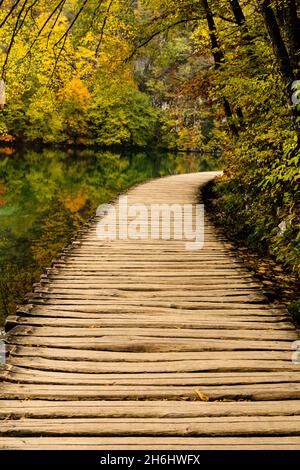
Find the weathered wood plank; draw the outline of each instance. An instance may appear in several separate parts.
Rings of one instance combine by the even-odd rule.
[[[227,373],[205,372],[199,373],[195,372],[191,374],[181,373],[150,373],[128,374],[72,373],[58,372],[27,368],[23,363],[21,367],[10,365],[2,371],[0,378],[8,382],[28,383],[37,384],[50,384],[89,385],[135,385],[139,386],[170,385],[190,386],[199,387],[199,384],[204,385],[240,385],[269,383],[279,383],[300,382],[299,374],[291,372],[270,372],[267,374],[264,372],[225,372]]]
[[[161,352],[159,353],[167,352],[172,353],[178,351],[182,351],[181,358],[183,358],[182,354],[190,352],[189,357],[203,357],[203,355],[196,353],[204,351],[241,351],[245,352],[256,351],[267,351],[266,355],[269,357],[270,346],[272,346],[272,351],[289,351],[289,360],[290,358],[291,343],[286,341],[276,341],[273,339],[271,345],[269,341],[264,341],[257,339],[255,341],[242,339],[211,339],[213,338],[202,339],[188,338],[188,339],[176,337],[168,340],[166,337],[159,339],[146,336],[142,338],[128,336],[125,340],[118,338],[117,343],[109,340],[103,336],[101,329],[93,331],[97,329],[78,329],[74,328],[75,332],[72,336],[72,329],[58,328],[56,336],[54,331],[48,331],[48,328],[41,329],[45,331],[33,331],[27,327],[16,327],[21,329],[8,336],[7,344],[11,345],[15,345],[19,344],[28,345],[54,346],[58,348],[67,348],[89,350],[97,350],[106,351],[112,349],[122,351],[122,357],[126,357],[126,351],[150,353]]]
[[[198,315],[198,329],[229,330],[253,330],[254,337],[256,330],[277,330],[281,332],[290,332],[295,333],[295,329],[291,323],[278,321],[266,322],[250,321],[232,318],[219,318],[219,321],[206,319],[200,320]],[[59,322],[63,319],[69,319],[70,323],[74,319],[83,320],[86,327],[92,327],[97,324],[97,320],[103,319],[103,312],[91,314],[93,313],[78,312],[50,311],[43,313],[31,311],[28,315],[50,318],[55,318],[59,316]],[[149,332],[143,328],[119,328],[119,335],[124,336],[124,332],[128,334],[139,336],[139,333],[144,336],[147,331],[147,336],[151,336],[151,332]],[[188,328],[181,330],[178,328],[175,334],[169,336],[186,337],[200,337],[199,333],[197,333],[197,329],[193,330],[189,333]],[[105,318],[116,319],[129,319],[135,317],[135,315],[125,314],[109,314]],[[150,320],[157,317],[155,313],[147,312],[147,317],[140,315],[140,320]],[[155,332],[152,336],[160,336],[165,337],[172,328]],[[180,317],[171,315],[168,318],[165,314],[163,318],[167,318],[172,325],[173,320],[178,320]],[[111,328],[111,335],[118,336],[117,328]],[[192,317],[193,321],[196,317]],[[186,317],[190,318],[187,314]]]
[[[151,418],[185,418],[214,417],[221,416],[225,417],[248,416],[254,417],[259,416],[283,416],[300,415],[300,405],[299,401],[251,402],[184,402],[176,401],[172,402],[168,401],[142,402],[115,401],[112,406],[112,402],[78,401],[73,401],[55,402],[39,400],[0,400],[0,418],[5,419],[9,418],[13,419],[28,418],[47,418],[51,417],[55,418],[62,417],[66,418],[77,417],[96,417],[125,418],[136,417],[141,418],[146,417]]]
[[[156,418],[116,418],[112,419],[106,418],[76,418],[39,419],[29,418],[25,420],[5,420],[0,423],[0,436],[15,436],[19,434],[26,436],[38,435],[45,436],[66,436],[70,435],[77,436],[126,436],[199,436],[207,437],[216,436],[272,436],[283,435],[300,436],[300,416],[278,416],[234,417],[227,416],[223,417],[195,418],[191,422],[189,418],[164,418],[163,421]]]
[[[0,437],[0,449],[29,450],[109,450],[179,450],[194,450],[198,451],[205,450],[300,450],[300,437],[289,436],[291,437],[273,437],[245,438],[241,437],[237,438],[221,438],[217,437],[211,438],[171,438],[161,437],[157,438],[149,437],[144,438],[138,437],[112,437],[108,438],[60,437],[33,438],[19,437]]]
[[[205,307],[205,304],[219,304],[219,303],[227,309],[234,303],[234,306],[244,304],[245,309],[253,309],[252,305],[260,305],[262,310],[263,310],[267,316],[267,310],[261,306],[268,304],[262,304],[257,297],[251,296],[243,296],[226,297],[217,299],[213,296],[209,297],[204,297],[200,299],[196,299],[189,301],[182,301],[173,299],[173,302],[158,299],[154,300],[142,299],[138,300],[134,299],[103,298],[99,299],[87,298],[80,298],[80,305],[94,305],[100,308],[106,307],[111,305],[115,307],[120,306],[142,307],[167,308],[180,309],[197,310]],[[34,299],[34,305],[47,303],[47,306],[57,305],[61,306],[66,305],[76,306],[78,303],[75,296],[69,299],[43,296]],[[258,310],[257,306],[254,311]]]
[[[228,399],[235,400],[242,399],[260,401],[287,400],[300,400],[300,384],[291,382],[279,384],[275,383],[265,384],[257,384],[222,386],[223,385],[209,386],[199,384],[198,389],[193,386],[181,386],[183,387],[170,386],[166,387],[162,386],[123,386],[119,385],[111,386],[104,385],[103,387],[88,385],[78,385],[74,386],[66,385],[57,385],[27,384],[18,384],[3,382],[0,389],[0,399],[23,399],[66,400],[137,400],[180,400],[185,399],[199,401],[198,391],[205,394],[212,400],[219,400]]]
[[[200,361],[202,360],[184,361],[186,360],[169,362],[165,361],[157,362],[133,362],[129,363],[115,362],[104,362],[92,360],[60,359],[51,359],[37,356],[35,357],[33,351],[31,356],[27,355],[18,355],[16,350],[16,354],[12,354],[10,358],[10,363],[21,366],[23,364],[29,367],[57,371],[76,372],[99,373],[139,373],[144,372],[148,373],[153,372],[167,373],[172,372],[187,372],[206,371],[223,372],[246,371],[291,371],[295,372],[298,367],[291,362],[284,360],[270,360],[249,359],[241,360],[232,358],[227,360],[221,359]]]
[[[163,320],[155,320],[148,316],[132,320],[132,316],[128,315],[118,315],[110,317],[98,315],[97,319],[34,317],[9,317],[9,324],[15,328],[9,333],[14,336],[23,335],[27,335],[65,337],[95,337],[100,336],[106,340],[103,336],[103,329],[108,328],[128,328],[127,334],[128,342],[123,336],[119,336],[117,340],[111,343],[117,347],[120,343],[127,344],[133,341],[139,341],[138,336],[135,337],[131,335],[133,327],[138,328],[141,333],[144,332],[144,337],[142,341],[152,342],[156,341],[160,343],[167,341],[171,344],[174,344],[167,338],[175,336],[172,330],[176,328],[176,342],[179,342],[178,330],[185,335],[181,340],[188,348],[190,344],[194,348],[205,339],[211,339],[213,345],[213,340],[225,340],[230,339],[260,341],[273,341],[276,349],[276,342],[286,342],[290,349],[291,345],[291,341],[296,340],[298,336],[295,330],[256,330],[255,333],[251,329],[247,330],[241,329],[230,329],[220,328],[216,330],[211,328],[202,329],[203,325],[195,320],[185,321],[180,317],[168,317]],[[151,329],[158,329],[163,330],[159,341],[155,335],[151,337]],[[195,330],[196,338],[190,335],[188,330]],[[184,338],[189,338],[186,342]],[[269,350],[271,346],[269,343]]]
[[[64,338],[61,342],[56,338],[38,337],[30,336],[29,338],[25,337],[12,337],[9,350],[10,354],[16,356],[22,356],[41,357],[68,360],[88,360],[106,362],[141,362],[145,364],[155,362],[172,362],[193,361],[197,364],[202,361],[215,361],[219,360],[235,362],[238,358],[239,361],[248,360],[268,361],[272,363],[275,361],[284,361],[291,362],[291,355],[290,351],[250,350],[252,349],[241,351],[232,350],[226,351],[224,348],[220,351],[183,351],[179,352],[167,351],[169,353],[144,351],[138,352],[133,351],[129,352],[124,351],[118,352],[107,351],[103,350],[101,338],[90,338],[89,343],[76,338]],[[295,371],[297,367],[295,363],[294,367]]]

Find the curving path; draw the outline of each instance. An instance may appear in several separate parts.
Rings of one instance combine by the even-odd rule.
[[[35,288],[28,305],[22,307],[6,323],[9,356],[0,387],[0,448],[19,449],[300,449],[300,365],[292,364],[292,345],[299,337],[284,308],[270,305],[264,296],[261,287],[235,256],[230,244],[224,241],[207,219],[205,226],[205,247],[197,251],[187,251],[183,240],[100,241],[96,233],[97,217],[75,239]],[[128,192],[129,203],[195,203],[199,188],[217,173],[199,173],[164,178],[141,185]]]

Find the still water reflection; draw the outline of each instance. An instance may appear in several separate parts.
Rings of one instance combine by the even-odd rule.
[[[16,305],[21,302],[25,293],[31,291],[33,282],[37,281],[43,270],[64,246],[68,244],[71,237],[86,219],[93,214],[99,204],[110,201],[117,194],[130,186],[154,177],[198,171],[206,171],[220,169],[220,163],[217,158],[195,154],[153,153],[133,153],[129,151],[118,153],[107,151],[66,151],[48,149],[41,152],[27,151],[20,154],[0,151],[0,323],[3,323],[7,315],[14,313]]]

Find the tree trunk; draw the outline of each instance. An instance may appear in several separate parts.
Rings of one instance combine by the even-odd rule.
[[[299,65],[300,57],[300,21],[297,14],[297,8],[295,0],[287,0],[283,10],[285,30],[286,30],[289,51],[290,59],[294,72],[295,78],[300,79],[300,69]]]
[[[242,9],[238,0],[229,0],[232,11],[234,16],[237,23],[240,27],[246,24],[246,19]]]
[[[273,11],[270,0],[264,0],[262,3],[262,12],[265,22],[271,41],[273,48],[278,64],[280,72],[285,82],[286,87],[289,93],[289,87],[294,79],[293,70],[290,60],[289,56],[288,51],[283,40],[279,26],[277,22],[276,17]]]
[[[233,135],[238,136],[239,133],[237,128],[233,121],[233,115],[231,107],[229,102],[227,98],[225,97],[222,98],[225,115],[227,119],[228,124]]]
[[[224,61],[224,55],[220,47],[218,38],[217,34],[217,30],[213,14],[208,3],[208,0],[202,0],[202,3],[204,10],[208,27],[211,44],[212,56],[213,54],[216,69],[219,69]],[[233,115],[230,103],[226,97],[223,97],[222,99],[224,111],[229,127],[232,133],[237,136],[238,134],[238,130],[233,120]]]
[[[299,116],[299,112],[296,106],[291,107],[292,103],[291,99],[293,91],[292,88],[293,83],[296,78],[287,48],[285,44],[275,15],[270,0],[264,0],[262,3],[262,15],[263,15],[277,61],[280,73],[283,79],[284,85],[284,89],[294,122],[294,126],[297,134],[297,148],[300,148],[300,128],[298,120]]]
[[[202,3],[204,8],[210,36],[212,53],[214,58],[215,66],[217,68],[219,68],[224,61],[224,55],[220,47],[217,34],[217,30],[213,14],[210,8],[207,0],[202,0]]]
[[[256,52],[254,46],[252,35],[249,31],[244,13],[242,8],[238,0],[229,0],[230,6],[236,22],[239,27],[241,31],[243,40],[245,45],[248,46],[248,50],[249,58],[253,67],[255,67],[255,73],[258,66],[258,62]]]

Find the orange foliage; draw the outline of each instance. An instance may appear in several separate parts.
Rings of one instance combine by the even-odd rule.
[[[12,135],[8,134],[7,135],[1,136],[0,137],[0,141],[3,142],[14,142],[15,140],[15,139]]]
[[[15,149],[12,147],[5,147],[1,148],[1,154],[4,155],[8,155],[6,156],[13,155],[15,153]]]
[[[75,213],[79,211],[85,205],[87,201],[87,197],[79,193],[75,197],[71,198],[72,197],[67,197],[62,200],[63,205],[69,210],[71,211],[69,212]]]

